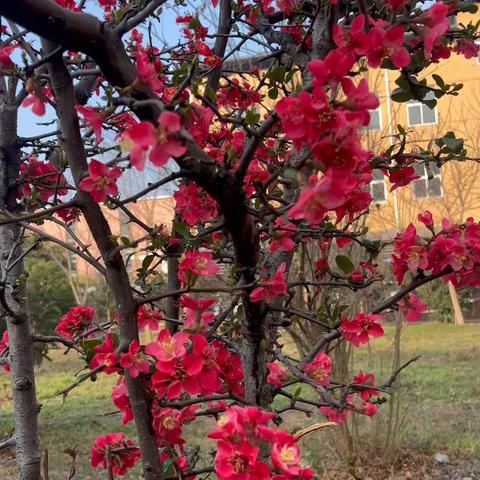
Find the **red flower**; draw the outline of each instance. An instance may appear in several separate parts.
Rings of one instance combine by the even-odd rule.
[[[68,312],[61,317],[56,325],[55,330],[58,334],[68,339],[72,339],[73,337],[83,333],[88,326],[90,326],[95,315],[95,310],[93,307],[86,305],[78,305],[70,308]]]
[[[184,323],[184,329],[191,331],[204,331],[208,326],[214,317],[214,313],[210,311],[208,313],[206,310],[217,302],[214,298],[206,298],[192,297],[185,294],[180,297],[180,303],[185,310]]]
[[[364,110],[368,109],[372,110],[377,108],[379,105],[379,101],[377,96],[369,91],[367,81],[363,78],[356,86],[350,78],[346,77],[341,82],[342,88],[347,98],[343,103],[344,107],[350,110]]]
[[[370,68],[378,68],[385,57],[390,58],[393,64],[398,68],[402,68],[406,66],[410,63],[410,56],[408,51],[403,47],[404,35],[404,30],[402,26],[399,25],[391,27],[387,30],[381,27],[376,26],[370,29],[368,33],[368,38],[366,48],[366,54]]]
[[[191,395],[197,395],[202,392],[202,387],[200,383],[199,375],[203,367],[203,361],[199,355],[192,353],[187,353],[181,359],[177,358],[169,362],[159,361],[156,362],[156,371],[152,377],[152,386],[159,396],[164,396],[167,400],[177,398],[185,392]]]
[[[90,363],[90,368],[94,369],[100,366],[104,366],[103,367],[102,371],[108,375],[119,371],[119,367],[117,365],[117,356],[114,352],[114,344],[112,336],[108,334],[105,334],[103,343],[93,348],[96,353],[92,359]]]
[[[14,44],[10,44],[2,48],[0,48],[0,64],[3,68],[10,69],[15,68],[15,65],[11,59],[10,56],[16,48],[19,48],[19,45]]]
[[[91,449],[91,465],[95,468],[101,464],[105,470],[108,466],[108,462],[106,454],[107,444],[111,449],[111,458],[112,472],[117,475],[125,475],[136,463],[140,457],[140,449],[134,446],[134,442],[126,438],[125,434],[119,432],[117,433],[111,433],[97,437]]]
[[[374,314],[357,313],[351,321],[344,318],[340,326],[341,331],[346,340],[350,342],[353,346],[357,347],[362,344],[368,343],[369,339],[369,336],[376,337],[381,337],[384,333],[383,329],[378,322],[381,320],[382,316]]]
[[[407,266],[409,270],[414,270],[418,268],[425,270],[428,266],[428,259],[426,253],[426,249],[422,246],[414,245],[402,252],[402,256],[406,256],[406,260]]]
[[[151,123],[147,121],[142,121],[132,126],[126,130],[122,140],[122,148],[130,151],[130,162],[140,171],[144,169],[146,158],[148,152],[148,157],[152,164],[159,167],[163,166],[171,157],[178,157],[182,155],[186,152],[186,147],[179,141],[174,138],[173,134],[181,130],[180,117],[175,112],[164,111],[159,115],[157,128]]]
[[[296,219],[304,219],[311,223],[318,223],[323,220],[328,211],[339,207],[345,202],[348,189],[340,178],[335,178],[331,175],[327,175],[315,180],[301,190],[299,198],[296,203],[289,211],[289,217]]]
[[[201,221],[204,222],[210,221],[218,216],[217,206],[213,198],[208,195],[204,190],[193,182],[188,182],[180,186],[173,196],[176,202],[175,208],[180,214],[182,218],[186,221],[188,225],[192,226]]]
[[[43,116],[46,111],[46,105],[50,91],[47,86],[42,88],[28,89],[29,95],[22,101],[22,106],[25,107],[32,106],[32,113],[38,116]]]
[[[75,105],[75,109],[83,118],[85,125],[89,126],[93,130],[97,144],[102,141],[102,136],[103,114],[99,112],[93,107],[89,106]]]
[[[376,405],[369,402],[365,402],[363,406],[363,413],[368,416],[372,416],[376,414],[377,410],[377,406]]]
[[[191,285],[198,276],[208,276],[213,275],[218,272],[219,268],[212,260],[212,253],[210,252],[195,250],[188,250],[183,256],[179,264],[179,270],[178,277],[184,284]]]
[[[432,229],[434,226],[434,222],[432,213],[427,210],[422,213],[418,213],[418,221],[424,224],[427,228]]]
[[[2,335],[1,339],[0,340],[0,358],[5,357],[9,347],[9,335],[7,330],[5,330]],[[10,367],[8,363],[3,363],[2,366],[3,369],[8,372],[10,371]]]
[[[347,409],[338,409],[331,407],[324,406],[319,408],[320,412],[324,415],[331,421],[340,424],[346,423],[348,411]]]
[[[120,410],[121,414],[121,420],[123,425],[127,424],[134,418],[132,409],[124,379],[125,378],[121,377],[117,385],[112,388],[112,401],[115,406]]]
[[[195,419],[194,414],[198,407],[198,405],[193,405],[180,410],[167,407],[154,408],[152,412],[153,418],[153,427],[159,444],[168,446],[181,445],[185,442],[181,436],[182,432],[182,428],[185,422]]]
[[[442,37],[449,27],[449,22],[447,16],[450,10],[450,6],[441,2],[436,2],[427,10],[417,18],[417,22],[425,25],[420,30],[423,38],[424,48],[424,55],[427,60],[432,59],[432,52],[435,46],[437,46],[440,42]]]
[[[79,208],[75,207],[67,207],[56,211],[55,214],[65,222],[68,223],[73,222],[79,220],[80,216],[81,216],[82,212]],[[63,202],[59,202],[59,204],[61,203]]]
[[[135,64],[137,71],[138,77],[138,81],[143,84],[149,86],[154,92],[158,92],[162,90],[165,84],[159,78],[157,69],[155,64],[150,61],[149,55],[146,51],[142,49],[138,49],[135,55]]]
[[[426,309],[427,305],[423,303],[417,295],[413,293],[408,293],[399,303],[400,309],[404,316],[407,322],[414,322],[418,320]]]
[[[152,330],[159,330],[159,323],[163,318],[163,312],[150,308],[146,305],[141,305],[137,311],[137,324],[140,329],[147,327]]]
[[[240,86],[240,81],[235,78],[231,78],[227,86],[220,88],[217,94],[217,100],[219,105],[225,106],[233,108],[245,109],[254,104],[258,104],[261,99],[260,94],[245,81]]]
[[[252,290],[249,296],[251,302],[256,302],[263,300],[270,300],[280,295],[285,295],[287,292],[287,286],[285,282],[284,274],[286,270],[286,264],[282,263],[277,269],[274,275],[268,280],[263,280],[264,286],[258,287]]]
[[[269,373],[267,377],[267,381],[268,383],[277,387],[282,387],[289,377],[289,372],[277,361],[272,362],[267,362],[267,368],[269,369]]]
[[[300,449],[296,443],[296,438],[284,431],[281,430],[275,433],[274,441],[271,452],[271,457],[272,465],[278,470],[287,476],[287,478],[299,478],[307,480],[313,478],[313,472],[310,468],[305,469],[300,465],[301,455]]]
[[[185,344],[188,338],[188,334],[184,332],[178,332],[172,335],[171,335],[167,329],[162,329],[159,333],[156,341],[146,345],[144,350],[147,354],[152,356],[161,362],[168,362],[183,357],[186,352],[186,348]]]
[[[33,155],[28,155],[28,161],[20,164],[20,179],[23,183],[21,185],[18,198],[27,197],[31,197],[32,203],[36,203],[37,195],[41,201],[47,202],[53,195],[61,196],[65,195],[69,192],[66,188],[66,178],[53,163],[40,161]]]
[[[114,195],[118,194],[118,188],[116,184],[117,179],[122,175],[121,169],[117,167],[109,168],[102,163],[94,159],[92,159],[89,165],[89,175],[80,181],[79,188],[84,191],[89,193],[93,200],[98,203],[106,199],[107,195]]]
[[[268,466],[263,462],[257,460],[259,449],[252,446],[247,442],[244,442],[239,445],[221,440],[217,444],[217,451],[215,459],[215,470],[218,480],[266,480],[270,479],[270,474]]]
[[[386,0],[386,2],[391,9],[395,11],[399,10],[404,7],[407,2],[407,0]]]
[[[329,52],[323,60],[316,59],[309,62],[307,66],[308,70],[312,73],[314,80],[314,85],[323,86],[327,84],[334,88],[336,87],[352,68],[356,59],[354,54],[350,51],[343,49],[336,49]]]
[[[302,365],[302,370],[317,383],[321,385],[328,385],[330,381],[331,369],[332,362],[330,357],[324,352],[319,352],[311,362],[306,364]]]
[[[392,185],[390,191],[394,191],[398,187],[409,185],[413,180],[420,178],[416,173],[414,167],[410,166],[405,166],[407,167],[402,167],[388,172],[389,180]]]
[[[150,364],[146,358],[142,354],[141,350],[141,346],[137,340],[134,340],[130,343],[128,353],[124,353],[120,354],[120,365],[128,370],[129,374],[134,378],[138,377],[140,373],[148,373],[150,368]]]
[[[213,431],[208,434],[209,438],[232,441],[239,438],[243,439],[250,435],[254,437],[263,437],[264,433],[263,429],[266,423],[273,419],[275,415],[261,410],[257,407],[251,406],[247,407],[231,406],[221,416],[217,422],[216,427]]]
[[[369,386],[374,387],[375,385],[375,378],[374,374],[366,372],[365,373],[360,369],[359,372],[353,377],[353,382],[358,385],[361,385],[366,388],[359,389],[358,394],[362,400],[366,402],[370,400],[370,397],[379,395],[379,391],[373,388],[368,388]]]
[[[295,246],[295,242],[290,238],[295,235],[294,228],[295,230],[295,225],[291,223],[284,224],[280,217],[274,222],[278,227],[278,229],[274,230],[270,238],[269,250],[272,252],[279,250],[288,251],[292,250]]]
[[[480,52],[480,45],[476,43],[472,40],[462,39],[457,39],[454,48],[454,53],[463,55],[467,59],[476,58]]]

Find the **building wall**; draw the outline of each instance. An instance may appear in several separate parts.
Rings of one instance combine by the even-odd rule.
[[[174,197],[160,197],[139,201],[128,206],[130,212],[142,222],[151,227],[163,227],[164,234],[169,236],[174,213]],[[118,209],[109,209],[102,205],[103,212],[112,230],[113,235],[128,237],[132,242],[143,237],[148,233],[142,227],[135,223],[129,221],[128,217]],[[73,233],[80,241],[83,246],[87,247],[91,254],[102,263],[98,249],[83,218],[79,222],[73,223]],[[68,261],[73,265],[72,269],[77,275],[90,278],[98,275],[96,269],[85,260],[75,254],[65,251],[65,255],[68,255]],[[42,228],[47,233],[77,248],[78,244],[62,226],[52,221],[46,221]],[[129,270],[134,271],[141,263],[145,255],[141,252],[129,258]],[[125,250],[126,255],[129,250]]]
[[[480,157],[480,64],[477,58],[467,60],[462,56],[453,54],[450,58],[432,66],[419,77],[430,79],[432,74],[440,75],[447,84],[462,83],[463,87],[457,96],[446,95],[438,100],[434,122],[423,125],[410,125],[407,113],[410,104],[392,102],[390,96],[397,86],[395,82],[399,72],[384,70],[374,70],[367,73],[370,89],[379,95],[381,104],[379,109],[380,129],[373,131],[367,131],[365,135],[366,145],[377,152],[389,147],[396,140],[391,136],[397,133],[396,125],[400,124],[409,130],[407,151],[415,150],[419,146],[425,148],[433,144],[434,139],[442,136],[449,131],[453,131],[457,138],[464,138],[469,157]],[[405,227],[411,222],[415,222],[417,213],[426,209],[431,210],[438,223],[443,216],[460,223],[470,216],[480,220],[480,167],[476,161],[454,162],[441,166],[440,173],[441,196],[432,195],[428,198],[419,198],[415,194],[415,186],[402,187],[390,193],[390,183],[385,182],[386,199],[371,207],[371,214],[368,219],[369,231],[376,236],[389,236],[394,231]],[[480,15],[463,14],[459,19],[459,23],[466,23],[480,20]],[[379,116],[375,113],[375,121]]]

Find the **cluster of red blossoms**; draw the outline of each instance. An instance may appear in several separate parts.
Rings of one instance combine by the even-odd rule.
[[[7,330],[5,330],[2,335],[1,339],[0,340],[0,358],[5,357],[8,351],[9,343],[9,335]],[[6,362],[1,365],[4,370],[8,372],[10,371],[10,367],[8,363]]]
[[[362,414],[370,416],[374,415],[377,411],[377,407],[372,401],[372,397],[378,396],[378,391],[375,387],[375,376],[371,373],[359,371],[352,381],[352,385],[357,392],[346,396],[344,408],[336,408],[329,406],[320,406],[319,411],[335,423],[345,423],[349,411],[355,411]],[[299,366],[300,370],[308,376],[314,384],[321,386],[328,387],[331,383],[332,361],[328,354],[324,352],[319,352],[312,360]],[[269,371],[267,378],[268,383],[278,388],[282,388],[295,378],[283,366],[279,361],[267,363]],[[348,333],[343,332],[348,341]],[[368,342],[368,333],[363,333],[366,337]],[[356,318],[353,322],[359,322]]]
[[[356,84],[348,77],[358,58],[365,56],[371,68],[378,68],[387,57],[398,69],[410,64],[410,54],[406,47],[416,47],[411,42],[407,45],[403,25],[392,25],[382,20],[376,20],[360,15],[351,22],[348,28],[338,25],[334,26],[334,38],[337,48],[329,52],[323,60],[314,60],[307,64],[313,78],[311,91],[302,91],[297,95],[284,98],[277,103],[276,110],[282,124],[282,129],[300,155],[310,153],[314,165],[320,173],[312,176],[302,190],[299,199],[289,212],[291,218],[300,219],[316,224],[324,220],[329,211],[335,211],[338,221],[347,216],[351,222],[354,215],[366,209],[372,198],[366,188],[371,180],[372,170],[368,162],[372,154],[362,148],[360,140],[360,129],[369,123],[369,110],[378,108],[378,99],[368,91],[367,83],[364,79]],[[437,2],[412,21],[423,40],[425,58],[430,59],[435,55],[435,51],[443,48],[442,39],[449,26],[447,17],[450,7],[442,2]],[[406,185],[416,178],[412,175],[413,167],[387,170],[394,185]],[[406,2],[391,2],[390,8],[395,11],[403,7]],[[306,145],[311,150],[305,153]]]
[[[175,210],[179,213],[182,218],[189,226],[193,226],[198,223],[211,221],[217,218],[218,214],[216,203],[207,193],[193,182],[189,181],[180,186],[173,196],[176,202]]]
[[[218,340],[209,343],[202,333],[190,333],[185,330],[172,334],[166,329],[161,328],[155,341],[142,346],[136,339],[131,343],[127,352],[118,353],[113,335],[105,334],[103,342],[94,348],[94,355],[89,365],[93,369],[100,369],[107,374],[127,372],[133,377],[144,376],[151,400],[152,427],[161,446],[170,447],[167,450],[178,468],[188,467],[184,459],[182,431],[183,424],[195,419],[195,412],[198,406],[192,406],[181,409],[173,408],[163,403],[181,398],[193,398],[199,395],[209,395],[228,392],[239,396],[243,396],[243,373],[240,357],[228,349],[222,341]],[[112,402],[120,410],[123,424],[127,423],[133,419],[133,412],[122,375],[112,391]],[[186,310],[186,316],[193,317],[191,324],[202,323],[202,315],[207,314],[206,309],[214,303],[213,299],[197,299],[184,295],[181,301]],[[158,327],[158,312],[144,309],[138,317],[142,324],[153,322]],[[104,448],[97,445],[98,439],[92,450],[92,464],[98,465],[104,457]],[[130,469],[132,456],[123,457],[119,454],[118,459],[123,468]],[[222,410],[226,407],[224,402],[217,402],[215,408]],[[100,443],[104,446],[106,435]],[[172,447],[177,447],[174,455]]]
[[[417,230],[413,224],[409,225],[404,232],[397,234],[394,241],[394,252],[392,256],[393,264],[393,271],[398,283],[402,282],[406,273],[411,272],[415,274],[422,272],[434,275],[444,272],[449,274],[442,277],[443,281],[451,281],[455,287],[480,285],[480,223],[468,218],[464,225],[459,226],[451,223],[447,219],[443,219],[439,230],[435,231],[433,218],[431,213],[427,211],[418,216],[418,220],[431,232],[429,236],[423,236],[417,234]]]
[[[93,307],[86,305],[78,305],[70,308],[67,313],[60,318],[54,330],[60,335],[68,339],[71,339],[84,333],[87,328],[91,326],[93,320],[95,315],[95,310]]]
[[[66,185],[66,179],[62,172],[60,172],[57,166],[50,162],[46,162],[39,160],[34,155],[30,155],[26,161],[20,165],[20,187],[18,193],[18,199],[28,199],[29,205],[33,206],[40,202],[46,202],[53,196],[65,196],[68,192]]]
[[[125,434],[120,432],[116,433],[111,433],[97,437],[91,449],[91,464],[95,469],[98,465],[102,465],[105,470],[110,463],[112,469],[112,473],[118,475],[125,475],[136,463],[140,457],[140,452],[139,448],[135,446],[133,441],[126,438]],[[107,453],[107,446],[109,451]]]
[[[270,427],[266,424],[274,418],[275,414],[262,411],[256,407],[248,407],[232,406],[226,410],[217,423],[216,427],[208,436],[217,441],[217,452],[215,458],[215,472],[219,480],[276,480],[299,479],[310,480],[313,476],[313,470],[302,466],[300,450],[297,444],[297,439],[285,430]],[[268,445],[270,449],[270,454],[267,460],[260,452],[262,445]]]

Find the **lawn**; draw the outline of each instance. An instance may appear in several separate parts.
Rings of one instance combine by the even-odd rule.
[[[421,355],[420,359],[403,372],[399,381],[399,397],[398,411],[392,409],[399,422],[396,454],[390,457],[383,456],[390,407],[383,405],[377,419],[362,418],[350,429],[354,439],[357,431],[359,440],[354,442],[359,463],[382,466],[382,472],[369,477],[376,479],[387,478],[385,471],[402,468],[401,462],[413,465],[419,457],[429,459],[439,452],[447,454],[453,464],[461,464],[470,477],[472,469],[477,468],[480,457],[480,389],[478,366],[480,355],[480,325],[470,324],[464,326],[436,323],[425,323],[403,327],[401,349],[402,362],[416,355]],[[72,382],[74,372],[82,366],[73,355],[64,355],[58,350],[52,354],[54,362],[45,362],[37,369],[37,388],[39,401],[42,405],[40,419],[42,449],[49,449],[50,480],[65,480],[70,468],[70,458],[64,451],[77,447],[76,479],[85,480],[104,478],[104,474],[90,468],[88,452],[93,439],[100,433],[122,430],[134,437],[132,426],[122,427],[109,398],[115,378],[102,375],[95,382],[87,381],[72,391],[65,401],[55,393]],[[335,431],[314,433],[303,441],[306,459],[315,466],[324,478],[343,478],[343,470],[352,472],[353,468],[337,457],[335,446],[348,438],[341,434],[341,427],[334,427]],[[385,336],[356,352],[353,367],[367,369],[375,372],[379,380],[389,377],[391,366],[391,346],[394,335],[394,327],[387,327]],[[0,373],[0,438],[12,429],[9,377],[4,373]],[[3,452],[0,458],[1,478],[7,480],[15,479],[13,452]],[[314,417],[307,419],[296,414],[287,416],[285,423],[289,428],[295,429],[319,420]],[[205,423],[202,428],[197,425],[187,434],[194,443],[201,444],[206,427]],[[128,479],[137,479],[141,476],[137,472],[130,475]],[[415,475],[409,478],[428,478]]]

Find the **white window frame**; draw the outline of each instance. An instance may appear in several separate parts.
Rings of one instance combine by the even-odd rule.
[[[433,178],[438,178],[440,187],[440,195],[430,195],[429,192],[428,184],[430,180],[427,169],[422,163],[423,170],[424,172],[421,176],[419,173],[415,173],[421,177],[413,181],[412,188],[412,195],[415,200],[422,200],[429,199],[442,198],[444,194],[442,184],[442,177],[440,168],[438,168],[438,173],[433,173]],[[426,196],[421,197],[417,197],[415,193],[415,184],[419,181],[424,181],[426,188]]]
[[[423,108],[429,108],[428,106],[418,101],[410,101],[406,103],[406,113],[408,126],[414,128],[423,126],[434,125],[438,123],[438,115],[437,104],[433,109],[435,118],[434,122],[423,122]],[[420,108],[422,123],[412,124],[410,122],[409,108],[416,107],[420,105]]]
[[[371,116],[372,112],[378,112],[378,116],[379,122],[378,121],[379,127],[377,128],[369,128],[369,124],[365,127],[367,131],[372,132],[378,131],[382,129],[382,113],[380,104],[377,108],[369,111],[369,112]]]
[[[370,194],[372,197],[372,202],[376,205],[387,203],[387,188],[385,176],[382,171],[382,179],[375,179],[372,172],[372,179],[369,186],[369,190]],[[384,200],[376,200],[374,197],[373,189],[373,185],[379,185],[377,184],[382,184],[384,192]]]

